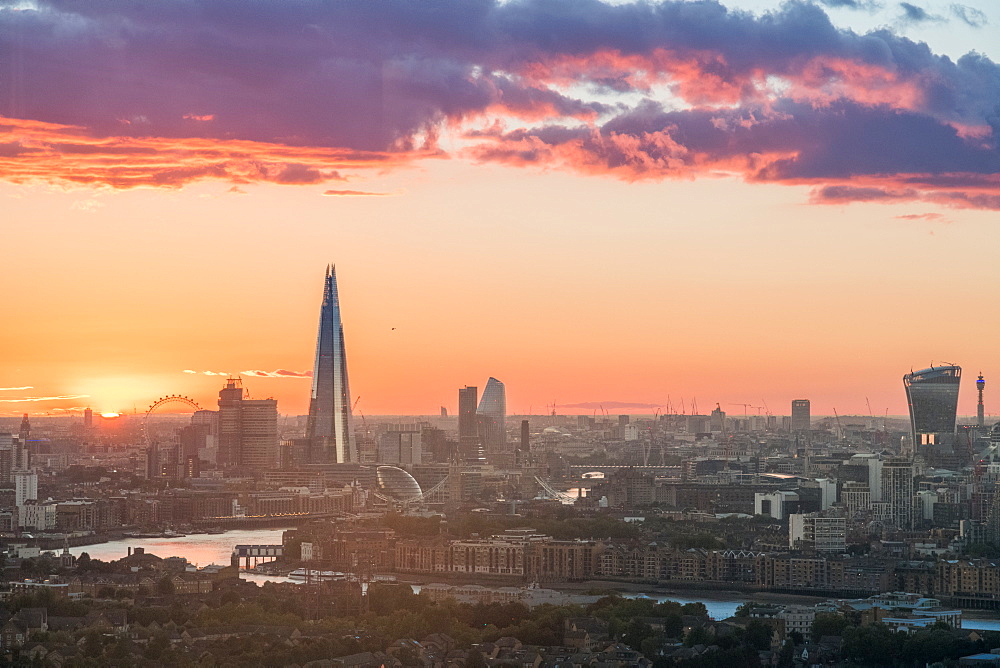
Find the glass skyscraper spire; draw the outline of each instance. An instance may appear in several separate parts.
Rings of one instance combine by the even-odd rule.
[[[316,463],[339,463],[356,462],[358,458],[353,429],[345,348],[338,293],[335,266],[327,266],[321,310],[307,432],[310,450],[310,459]]]

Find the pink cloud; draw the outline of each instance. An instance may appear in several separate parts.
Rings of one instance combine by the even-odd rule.
[[[438,138],[464,131],[473,160],[629,179],[701,178],[723,172],[755,182],[811,185],[814,203],[918,201],[963,208],[1000,209],[998,136],[995,111],[1000,100],[1000,66],[975,52],[953,61],[885,28],[864,34],[838,29],[815,3],[793,2],[759,15],[728,9],[716,0],[634,3],[442,0],[434,4],[389,1],[376,10],[368,0],[292,4],[263,0],[234,12],[204,0],[178,5],[174,2],[63,3],[38,0],[36,9],[0,13],[0,31],[21,35],[18,58],[28,93],[10,87],[0,90],[0,107],[18,118],[0,120],[0,178],[19,183],[37,181],[87,185],[177,187],[200,180],[318,186],[366,169],[386,170],[444,154]],[[329,196],[385,195],[359,190],[326,190]],[[951,186],[934,185],[942,176],[955,180]]]
[[[309,378],[313,375],[311,371],[295,371],[283,369],[278,369],[274,371],[252,370],[242,371],[240,374],[258,377],[279,378]]]

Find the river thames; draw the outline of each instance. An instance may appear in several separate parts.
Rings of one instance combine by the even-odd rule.
[[[179,556],[200,567],[211,564],[230,565],[233,547],[238,544],[281,545],[283,529],[271,529],[234,530],[219,534],[195,534],[174,538],[123,539],[100,544],[70,548],[71,553],[78,556],[85,551],[90,557],[106,561],[112,561],[127,556],[129,547],[142,547],[146,552],[162,557]],[[670,600],[682,603],[699,602],[705,605],[710,616],[716,619],[724,619],[733,615],[737,607],[753,597],[728,600],[719,600],[709,597],[701,599],[688,596],[670,594],[622,592],[623,597],[646,597],[661,601]],[[963,628],[975,630],[991,630],[1000,631],[1000,616],[977,610],[977,618],[963,617]],[[270,582],[290,582],[289,578],[260,575],[244,572],[240,575],[245,580],[259,583]],[[420,585],[412,585],[415,591],[419,592]]]

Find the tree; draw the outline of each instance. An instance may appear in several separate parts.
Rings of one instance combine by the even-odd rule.
[[[692,647],[699,644],[706,644],[711,641],[711,637],[705,629],[701,627],[695,627],[690,630],[684,640],[684,644],[689,647]]]
[[[633,618],[626,627],[622,635],[622,641],[629,646],[636,650],[641,650],[643,641],[655,635],[651,626],[638,618]]]
[[[749,617],[751,614],[756,604],[751,601],[747,601],[747,602],[740,604],[736,609],[734,613],[734,617]]]
[[[778,658],[777,668],[792,668],[794,665],[794,645],[793,641],[789,639],[784,642],[780,651]]]
[[[479,649],[475,647],[469,650],[465,664],[465,668],[486,668],[487,664],[482,653]]]
[[[757,619],[752,619],[746,627],[746,642],[758,650],[768,650],[771,648],[773,633],[772,627],[764,621]]]
[[[171,595],[175,593],[175,586],[172,578],[168,575],[164,575],[157,583],[156,589],[159,595]]]
[[[840,636],[850,624],[846,617],[837,613],[817,613],[814,620],[811,631],[813,640],[818,640],[824,636]]]

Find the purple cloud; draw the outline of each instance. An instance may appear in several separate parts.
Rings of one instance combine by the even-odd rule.
[[[0,60],[15,68],[22,84],[0,87],[0,106],[13,120],[0,120],[0,177],[19,182],[40,179],[127,186],[176,186],[202,179],[308,185],[343,180],[355,169],[391,167],[409,158],[442,155],[438,136],[465,130],[475,158],[521,165],[553,165],[627,179],[689,177],[722,171],[753,180],[867,188],[857,180],[926,178],[911,189],[917,198],[929,198],[931,180],[947,176],[956,184],[932,192],[945,205],[993,208],[1000,188],[994,183],[961,184],[999,171],[1000,66],[975,52],[953,61],[884,28],[863,35],[836,28],[819,5],[792,1],[762,16],[727,8],[716,0],[607,4],[594,0],[440,0],[433,2],[346,0],[332,4],[293,0],[167,0],[151,3],[134,0],[39,0],[34,9],[0,10]],[[937,20],[916,4],[899,4],[908,21]],[[971,26],[986,18],[960,4],[950,11]],[[822,0],[828,6],[866,9],[867,0]],[[581,91],[630,94],[610,104]],[[664,87],[672,91],[669,106],[655,91]],[[901,192],[900,182],[884,185]]]

